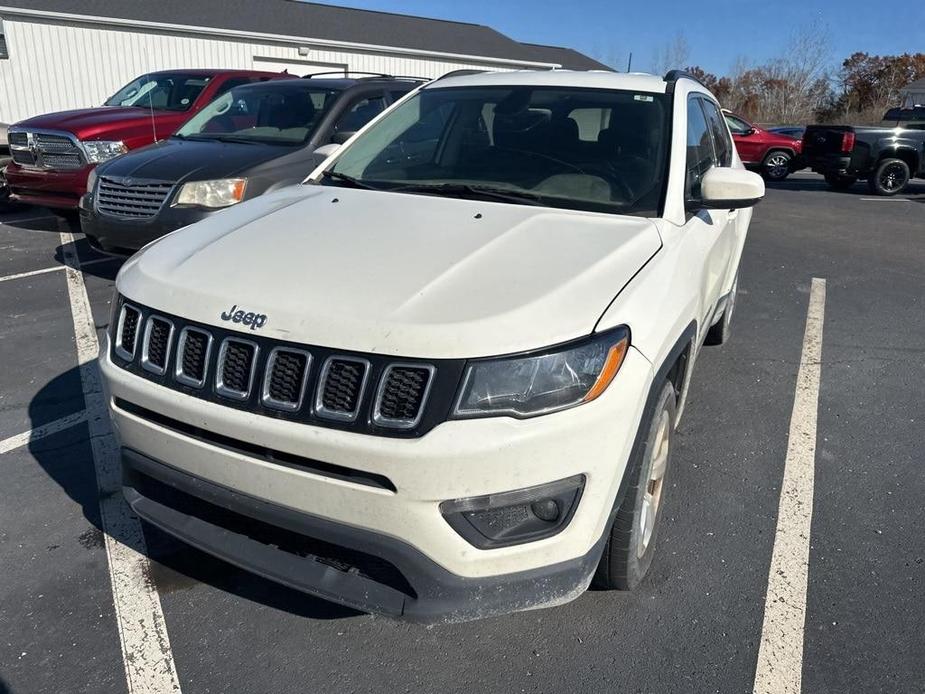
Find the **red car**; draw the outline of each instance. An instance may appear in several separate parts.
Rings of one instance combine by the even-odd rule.
[[[782,181],[792,172],[804,167],[802,163],[802,141],[789,136],[771,132],[755,126],[740,116],[724,110],[725,117],[740,157],[746,166],[759,172],[769,181]]]
[[[228,70],[173,70],[143,75],[123,87],[101,107],[52,113],[30,118],[10,126],[8,136],[12,161],[5,167],[10,200],[76,213],[79,198],[86,192],[87,176],[96,165],[131,150],[167,137],[194,114],[219,95],[237,86],[259,81],[296,77],[286,74],[254,71]]]

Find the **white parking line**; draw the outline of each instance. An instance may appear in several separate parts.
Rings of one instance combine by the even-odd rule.
[[[60,432],[82,423],[86,421],[87,417],[86,411],[82,411],[61,418],[0,441],[0,455],[33,442]]]
[[[912,200],[905,198],[878,197],[863,197],[859,199],[862,201],[887,202],[912,202]]]
[[[88,298],[71,232],[62,232],[60,236],[65,260],[68,291],[72,312],[80,373],[88,417],[90,438],[99,492],[101,515],[117,624],[129,694],[156,694],[179,693],[180,688],[159,597],[150,575],[143,532],[139,520],[133,515],[121,494],[119,453],[111,428],[97,360],[99,345]]]
[[[791,420],[783,480],[781,488],[776,531],[769,575],[761,641],[753,690],[754,694],[800,694],[801,684],[812,510],[813,504],[816,434],[826,287],[825,280],[813,277]]]
[[[57,266],[51,267],[0,277],[0,282],[4,282],[24,278],[48,273],[65,269],[65,266],[61,265]]]

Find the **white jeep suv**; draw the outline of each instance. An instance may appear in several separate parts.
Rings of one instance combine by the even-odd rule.
[[[156,241],[129,260],[119,274],[110,334],[100,356],[122,449],[125,495],[138,516],[207,552],[284,584],[362,610],[426,622],[464,619],[561,603],[577,597],[593,580],[604,587],[630,589],[642,580],[652,560],[678,416],[700,345],[722,343],[729,333],[739,263],[753,206],[765,194],[762,180],[742,167],[716,99],[698,82],[679,72],[660,77],[599,72],[551,71],[456,75],[428,83],[381,115],[326,161],[304,184],[258,198]]]

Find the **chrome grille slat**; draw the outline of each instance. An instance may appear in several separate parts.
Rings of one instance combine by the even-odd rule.
[[[380,380],[373,411],[373,421],[380,426],[402,429],[414,428],[421,419],[432,382],[435,370],[432,365],[412,363],[393,363],[387,367]]]
[[[116,334],[114,347],[117,355],[129,362],[134,359],[136,352],[141,315],[140,311],[131,305],[125,304],[120,311]]]
[[[173,182],[159,181],[128,181],[124,178],[104,177],[99,180],[96,197],[97,209],[102,213],[114,216],[140,218],[151,217],[157,214],[165,202],[174,186]]]
[[[290,411],[296,411],[301,408],[304,398],[307,381],[311,366],[312,356],[307,351],[280,347],[273,349],[268,357],[264,377],[261,402],[268,407]]]
[[[224,339],[221,345],[216,366],[215,383],[215,389],[218,394],[224,397],[236,400],[247,400],[252,392],[254,377],[259,349],[256,343],[246,340],[228,337]]]
[[[328,358],[323,366],[316,394],[315,409],[318,416],[329,419],[348,422],[352,422],[357,418],[363,399],[370,370],[370,362],[363,359],[336,355]]]
[[[142,346],[142,367],[148,371],[157,375],[162,375],[166,372],[171,353],[174,327],[172,321],[157,315],[148,316],[145,326],[145,331]]]
[[[198,388],[204,387],[207,376],[213,338],[211,334],[203,330],[189,327],[184,327],[178,339],[175,373],[176,380],[186,385]]]

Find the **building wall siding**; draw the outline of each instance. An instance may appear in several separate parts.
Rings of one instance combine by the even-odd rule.
[[[31,116],[61,110],[98,106],[132,78],[149,71],[180,68],[266,69],[267,64],[257,59],[270,60],[274,70],[285,62],[293,74],[305,74],[344,65],[353,70],[411,76],[434,77],[456,69],[475,68],[505,69],[510,66],[456,62],[418,57],[341,51],[310,46],[309,55],[299,55],[299,46],[295,44],[238,41],[227,38],[138,31],[92,25],[67,25],[55,22],[24,21],[5,17],[4,26],[10,58],[0,61],[0,122],[13,123]]]

